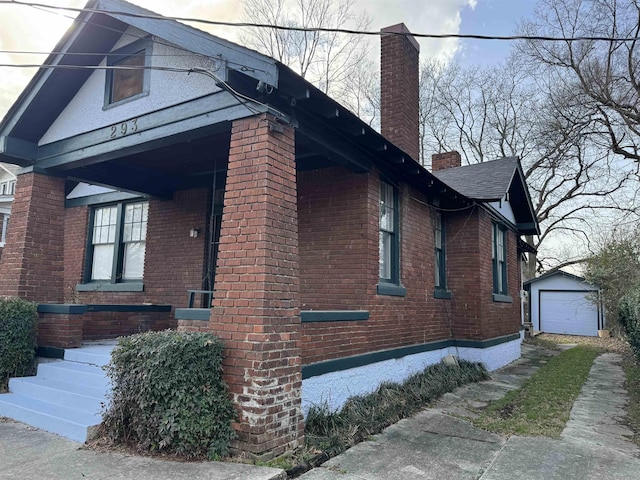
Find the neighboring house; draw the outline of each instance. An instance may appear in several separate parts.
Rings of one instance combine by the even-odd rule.
[[[14,198],[16,183],[16,173],[19,167],[11,164],[0,163],[0,258],[5,245],[9,219],[11,214],[11,208]]]
[[[584,278],[559,270],[541,276],[524,283],[525,289],[530,293],[530,316],[534,330],[547,333],[593,336],[598,336],[598,330],[605,329],[605,322],[604,309],[600,300],[600,288],[589,283]]]
[[[400,380],[451,353],[497,368],[520,357],[520,235],[539,233],[518,159],[507,159],[461,168],[457,152],[433,155],[436,176],[419,165],[418,84],[418,44],[401,23],[382,32],[382,135],[274,59],[176,22],[144,17],[151,12],[119,0],[92,0],[47,60],[48,68],[41,68],[0,125],[0,160],[22,164],[7,250],[1,262],[0,295],[18,295],[41,303],[40,347],[74,347],[87,340],[167,327],[215,332],[225,343],[225,376],[240,413],[235,448],[256,454],[276,454],[299,443],[303,430],[303,407],[325,399],[337,409],[349,395],[369,392],[382,381]],[[474,177],[488,184],[474,192]]]

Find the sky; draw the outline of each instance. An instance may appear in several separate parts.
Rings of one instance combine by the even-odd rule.
[[[354,13],[366,12],[371,20],[371,30],[377,30],[403,21],[412,32],[429,33],[471,33],[489,35],[508,35],[514,33],[518,22],[530,15],[535,5],[535,0],[354,0]],[[72,22],[64,15],[75,16],[73,12],[62,12],[52,13],[26,6],[0,4],[0,64],[40,64],[46,56],[9,54],[1,52],[8,50],[50,52]],[[433,57],[446,61],[455,58],[465,64],[480,64],[484,66],[497,64],[509,54],[510,43],[505,41],[437,40],[419,39],[422,59]],[[227,21],[239,21],[238,0],[132,0],[136,4],[164,15],[203,18]],[[4,116],[37,69],[0,67],[0,117]],[[86,3],[81,0],[38,0],[39,3],[61,6],[81,7]],[[211,32],[237,42],[240,28],[218,28]],[[378,57],[379,39],[372,45],[372,55]],[[201,24],[197,24],[197,28],[208,29]]]

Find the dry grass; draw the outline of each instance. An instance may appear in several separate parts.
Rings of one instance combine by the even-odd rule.
[[[569,335],[563,335],[543,333],[535,337],[536,341],[538,339],[551,342],[558,344],[574,344],[590,346],[606,351],[615,353],[626,354],[631,352],[629,345],[625,340],[615,337],[604,338]]]

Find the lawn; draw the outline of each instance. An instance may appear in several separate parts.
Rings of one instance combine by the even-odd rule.
[[[532,376],[524,382],[521,388],[508,393],[503,399],[494,402],[481,413],[480,417],[473,421],[476,426],[490,431],[506,435],[515,434],[525,436],[545,436],[558,438],[567,423],[572,406],[587,378],[594,360],[603,351],[596,348],[582,345],[570,349],[551,359]]]

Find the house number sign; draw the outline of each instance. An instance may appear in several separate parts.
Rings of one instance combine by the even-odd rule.
[[[113,139],[124,136],[134,133],[138,130],[138,120],[139,119],[136,118],[126,121],[110,126],[110,138]]]

